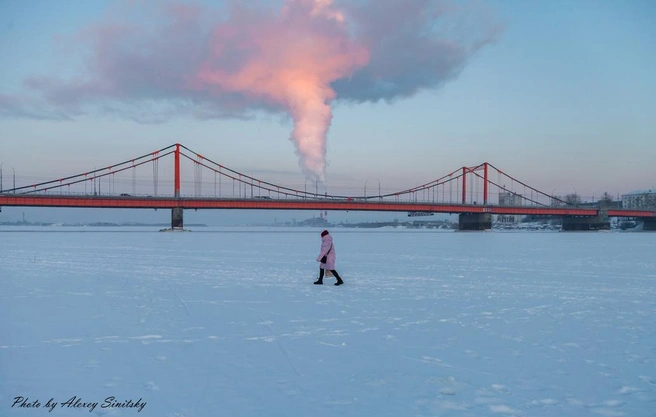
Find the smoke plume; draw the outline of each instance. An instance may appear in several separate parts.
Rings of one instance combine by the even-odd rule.
[[[85,50],[82,68],[73,81],[44,77],[30,77],[23,82],[30,94],[15,96],[0,93],[0,115],[12,117],[69,118],[92,112],[113,113],[142,122],[160,122],[181,114],[189,114],[199,118],[249,118],[260,112],[290,115],[294,125],[290,138],[299,156],[299,164],[307,177],[323,180],[326,162],[326,138],[332,118],[331,103],[336,100],[359,102],[387,100],[412,96],[420,91],[435,88],[456,77],[471,56],[495,37],[496,27],[480,5],[438,0],[286,0],[277,8],[262,2],[230,2],[222,9],[210,9],[185,2],[167,4],[132,1],[108,12],[103,20],[82,30],[69,43]]]

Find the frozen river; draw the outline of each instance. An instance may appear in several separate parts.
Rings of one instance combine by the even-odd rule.
[[[152,416],[175,417],[218,416],[604,416],[653,417],[656,413],[656,233],[463,233],[426,231],[333,229],[338,270],[346,285],[312,285],[318,274],[319,229],[277,228],[201,228],[189,233],[159,233],[152,229],[31,228],[0,228],[0,416]]]

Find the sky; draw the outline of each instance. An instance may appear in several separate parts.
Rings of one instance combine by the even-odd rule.
[[[252,2],[246,10],[238,2],[60,1],[0,1],[0,160],[5,190],[15,178],[18,185],[75,174],[136,157],[178,142],[226,166],[259,178],[299,188],[309,180],[359,195],[367,184],[387,193],[420,185],[464,166],[474,166],[486,161],[545,193],[563,195],[574,192],[586,198],[606,192],[614,196],[636,190],[656,187],[656,102],[655,5],[648,1],[408,1],[362,1],[297,0]]]

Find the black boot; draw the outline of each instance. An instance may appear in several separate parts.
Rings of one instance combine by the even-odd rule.
[[[338,286],[344,284],[344,282],[339,275],[335,270],[331,270],[332,274],[334,275],[337,280],[337,282],[333,285]]]
[[[324,270],[320,268],[320,271],[318,280],[315,282],[313,283],[316,285],[321,285],[323,284]]]

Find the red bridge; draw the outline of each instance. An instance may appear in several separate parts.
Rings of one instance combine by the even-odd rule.
[[[393,211],[423,214],[434,213],[460,214],[460,229],[483,230],[491,227],[491,215],[523,215],[562,216],[564,230],[593,230],[607,227],[609,217],[623,217],[640,218],[645,222],[645,229],[656,230],[656,210],[634,210],[596,206],[576,206],[529,186],[486,162],[473,167],[463,167],[422,185],[391,193],[366,195],[366,182],[363,195],[332,195],[287,187],[258,179],[223,166],[178,143],[148,154],[88,172],[0,191],[0,206],[172,209],[172,228],[183,228],[183,209],[262,209],[285,210]],[[173,155],[173,178],[171,194],[159,194],[159,161]],[[136,172],[150,166],[153,172],[152,193],[142,194],[137,192]],[[193,167],[194,196],[181,195],[182,161]],[[124,192],[132,175],[132,193],[115,192],[117,177]],[[211,179],[203,181],[203,173],[212,175]]]

